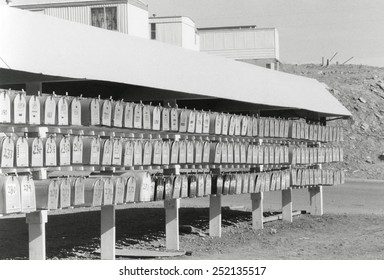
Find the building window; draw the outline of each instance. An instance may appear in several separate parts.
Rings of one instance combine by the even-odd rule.
[[[106,29],[111,30],[117,30],[117,7],[105,7],[101,8],[91,8],[91,25],[97,27]]]
[[[151,38],[152,40],[156,40],[156,25],[155,23],[151,23]]]

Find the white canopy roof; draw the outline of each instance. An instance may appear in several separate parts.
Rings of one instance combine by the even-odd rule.
[[[294,108],[317,112],[330,116],[350,116],[350,112],[327,91],[324,85],[315,80],[267,69],[244,63],[184,49],[154,41],[138,38],[117,32],[109,31],[48,16],[5,6],[0,6],[0,68],[59,77],[105,81],[141,86],[197,95],[236,100],[245,102],[279,107]]]

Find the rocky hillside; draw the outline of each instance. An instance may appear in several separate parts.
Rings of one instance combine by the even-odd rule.
[[[345,140],[343,144],[344,148],[344,163],[340,166],[347,171],[347,177],[374,179],[384,179],[384,68],[356,65],[331,65],[328,67],[323,67],[319,65],[310,64],[306,65],[283,65],[281,71],[313,78],[328,85],[332,94],[352,113],[352,119],[348,120],[336,120],[335,123],[340,124],[344,127]]]

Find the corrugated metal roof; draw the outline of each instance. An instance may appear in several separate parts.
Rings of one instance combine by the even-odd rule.
[[[316,80],[271,70],[244,63],[187,50],[178,47],[89,26],[62,20],[47,16],[0,5],[0,37],[3,41],[0,45],[0,68],[64,77],[115,82],[221,98],[280,107],[295,108],[321,113],[332,116],[350,116],[349,111],[339,102]]]

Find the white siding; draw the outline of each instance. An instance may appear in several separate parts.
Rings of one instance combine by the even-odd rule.
[[[278,58],[278,44],[277,31],[274,29],[235,29],[224,29],[200,30],[200,50],[208,53],[235,59],[251,59],[274,58]]]
[[[148,26],[148,11],[142,9],[133,5],[128,4],[128,13],[127,17],[128,21],[128,31],[127,33],[131,35],[141,37],[147,39],[149,39]]]
[[[117,31],[124,33],[128,33],[128,25],[127,21],[128,13],[127,4],[119,4],[109,4],[86,6],[57,7],[47,8],[45,10],[45,14],[72,21],[89,25],[91,25],[91,8],[108,7],[117,7]]]

